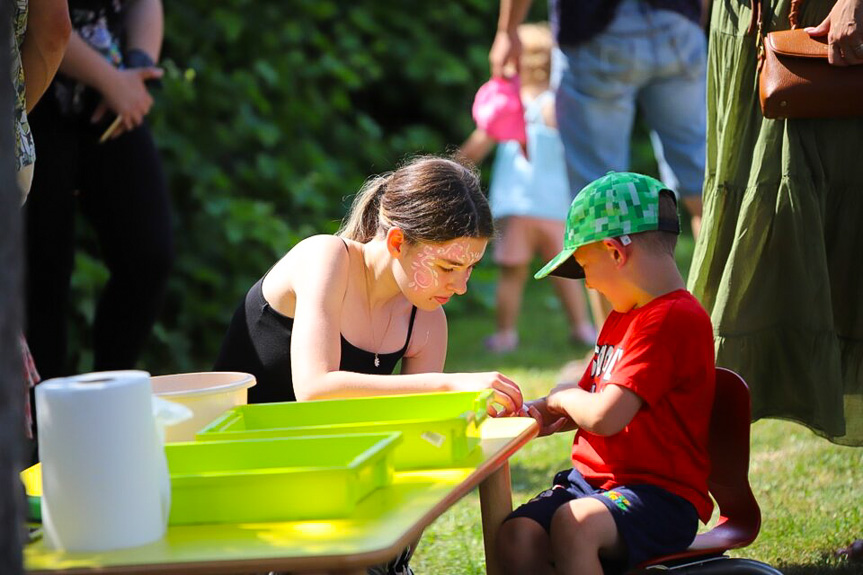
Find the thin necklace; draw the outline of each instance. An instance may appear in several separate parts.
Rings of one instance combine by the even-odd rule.
[[[370,286],[368,271],[364,258],[363,257],[364,274],[366,282],[367,297],[368,303],[370,328],[372,332],[374,350],[374,365],[376,368],[380,367],[380,361],[379,356],[380,348],[383,343],[384,342],[392,321],[392,309],[390,309],[388,321],[380,344],[378,342],[375,334],[374,321],[372,315],[372,306]]]

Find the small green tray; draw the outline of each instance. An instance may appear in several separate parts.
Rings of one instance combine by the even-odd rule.
[[[232,441],[196,442],[169,444],[165,446],[172,487],[172,499],[169,523],[173,525],[196,523],[240,522],[323,519],[347,516],[354,508],[357,502],[374,490],[392,483],[394,447],[401,441],[400,433],[376,433],[372,434],[338,435]]]
[[[404,441],[395,449],[395,466],[396,470],[453,467],[467,463],[467,458],[479,443],[478,425],[487,417],[487,408],[493,397],[491,389],[480,392],[446,392],[384,396],[331,400],[244,405],[231,409],[202,429],[195,437],[199,441],[307,436],[314,435],[401,431]]]

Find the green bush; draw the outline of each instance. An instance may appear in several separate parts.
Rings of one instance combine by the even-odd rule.
[[[497,4],[477,0],[431,3],[362,0],[351,3],[315,0],[224,0],[215,4],[205,0],[166,3],[166,29],[163,59],[167,77],[150,118],[166,168],[173,203],[177,258],[165,307],[141,365],[156,373],[210,368],[231,314],[248,288],[292,245],[310,234],[335,232],[352,196],[370,174],[386,171],[415,153],[442,153],[458,145],[472,130],[469,110],[475,88],[488,77],[487,53],[495,28]],[[88,349],[92,299],[106,277],[90,241],[84,240],[75,279],[76,320],[72,330],[82,350]],[[79,372],[91,368],[87,352],[77,357]]]
[[[191,0],[165,4],[166,29],[162,63],[167,73],[150,119],[164,162],[172,198],[177,255],[165,306],[140,366],[157,373],[210,369],[233,311],[249,287],[297,241],[314,233],[334,233],[354,194],[369,175],[387,171],[412,154],[451,152],[473,129],[469,110],[475,90],[488,76],[488,52],[496,26],[498,3],[481,0],[421,4],[388,0],[360,0],[350,3],[321,0]],[[76,371],[91,370],[90,331],[95,299],[108,277],[91,235],[81,239],[73,285],[75,315],[71,329]],[[452,314],[476,308],[488,313],[493,303],[496,271],[487,257],[471,279],[471,291],[448,306]],[[544,3],[534,3],[529,20],[546,18]],[[642,132],[633,153],[638,156],[647,136]]]

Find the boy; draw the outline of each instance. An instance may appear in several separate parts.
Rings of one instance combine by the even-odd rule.
[[[675,196],[661,182],[640,174],[611,172],[583,188],[570,206],[563,251],[534,276],[538,279],[550,274],[586,280],[586,284],[604,294],[614,307],[598,337],[593,361],[577,384],[559,384],[544,398],[530,403],[528,412],[540,422],[542,436],[572,426],[577,427],[571,454],[573,468],[556,474],[552,487],[512,513],[498,531],[497,552],[506,573],[556,573],[601,574],[625,570],[655,556],[684,550],[695,537],[698,520],[708,521],[713,510],[706,483],[710,467],[707,451],[708,428],[714,390],[714,350],[710,318],[688,291],[672,257],[679,229]]]

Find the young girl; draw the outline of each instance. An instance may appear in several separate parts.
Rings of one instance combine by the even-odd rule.
[[[521,61],[521,99],[524,106],[527,138],[527,157],[517,141],[502,141],[498,147],[491,180],[491,208],[502,229],[501,236],[495,245],[494,260],[501,267],[497,291],[497,332],[486,339],[486,346],[491,352],[502,353],[513,351],[518,345],[517,321],[530,261],[538,253],[544,260],[552,257],[562,249],[563,226],[572,198],[567,178],[562,144],[556,128],[553,93],[549,87],[552,34],[547,24],[522,24],[517,30],[523,49]],[[597,335],[588,315],[582,287],[575,282],[555,279],[555,287],[569,320],[572,340],[592,346]],[[480,162],[496,143],[486,132],[477,129],[463,145],[460,153],[471,161]]]
[[[442,307],[452,296],[464,294],[473,266],[479,262],[494,231],[491,215],[476,173],[453,160],[420,156],[393,172],[370,179],[358,194],[339,234],[311,236],[297,244],[252,287],[233,317],[214,368],[252,373],[258,382],[249,392],[249,402],[287,401],[433,391],[494,389],[496,401],[509,413],[520,411],[523,396],[515,383],[499,373],[442,373],[447,347],[447,323]],[[391,375],[399,359],[403,361],[400,375]]]

